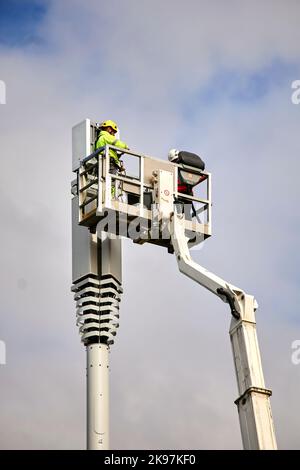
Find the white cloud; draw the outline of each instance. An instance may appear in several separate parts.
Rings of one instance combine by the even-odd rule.
[[[214,219],[214,236],[195,257],[208,268],[257,296],[260,306],[257,316],[267,382],[274,390],[273,409],[281,448],[297,447],[298,422],[290,410],[297,406],[299,382],[298,368],[290,362],[290,343],[299,336],[294,315],[298,301],[295,256],[298,246],[295,231],[299,229],[298,210],[298,125],[300,108],[290,102],[290,83],[299,77],[289,77],[286,89],[271,84],[264,98],[244,104],[232,101],[225,92],[221,101],[205,106],[195,100],[192,120],[182,111],[182,103],[204,87],[211,85],[211,78],[224,69],[254,73],[269,66],[273,60],[299,65],[299,2],[172,2],[73,2],[54,1],[41,30],[48,46],[45,52],[34,46],[25,50],[0,49],[3,75],[10,99],[1,109],[1,130],[2,170],[0,175],[2,228],[0,235],[3,297],[1,308],[1,339],[7,343],[7,363],[0,376],[3,395],[0,410],[2,426],[7,430],[1,448],[84,448],[83,412],[84,408],[84,353],[75,328],[75,309],[69,291],[71,268],[69,184],[71,177],[71,125],[88,116],[98,120],[108,115],[120,123],[122,135],[133,148],[165,158],[168,148],[181,143],[202,153],[213,173]],[[126,243],[124,251],[124,296],[121,306],[121,326],[112,353],[112,447],[120,448],[241,448],[235,404],[236,388],[228,335],[230,316],[228,307],[177,273],[175,259],[155,247],[139,247]],[[283,269],[288,264],[294,273]]]

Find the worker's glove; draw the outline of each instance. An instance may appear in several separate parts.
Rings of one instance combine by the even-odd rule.
[[[125,171],[125,168],[123,164],[123,161],[120,160],[119,163],[119,171],[121,172]]]

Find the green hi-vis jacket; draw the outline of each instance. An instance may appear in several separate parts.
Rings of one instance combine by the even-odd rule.
[[[101,130],[100,133],[99,137],[96,143],[95,150],[102,147],[106,145],[112,145],[117,147],[121,149],[128,149],[128,147],[126,143],[122,141],[117,139],[112,135],[108,132],[104,130]],[[111,149],[109,149],[109,156],[114,159],[115,163],[119,166],[120,166],[119,159],[117,154],[115,150]]]

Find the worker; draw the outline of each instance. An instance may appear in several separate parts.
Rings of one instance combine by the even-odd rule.
[[[129,149],[128,145],[124,142],[116,138],[115,136],[118,130],[117,124],[111,120],[105,120],[100,125],[100,133],[95,146],[95,150],[102,147],[106,145],[112,145],[121,149]],[[109,148],[110,166],[110,173],[117,174],[124,169],[120,161],[119,156],[116,150]],[[112,181],[112,195],[115,196],[115,181]]]
[[[96,143],[96,150],[106,145],[112,145],[121,149],[129,149],[128,145],[124,141],[118,140],[115,136],[118,130],[117,124],[111,120],[106,120],[100,124],[100,133],[98,139]],[[113,149],[109,149],[110,163],[112,169],[120,170],[121,164],[117,152]]]

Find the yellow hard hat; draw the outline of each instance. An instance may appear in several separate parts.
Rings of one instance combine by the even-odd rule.
[[[105,120],[107,121],[103,121],[100,125],[100,128],[112,127],[112,128],[116,133],[118,130],[117,124],[114,121],[110,120]]]

